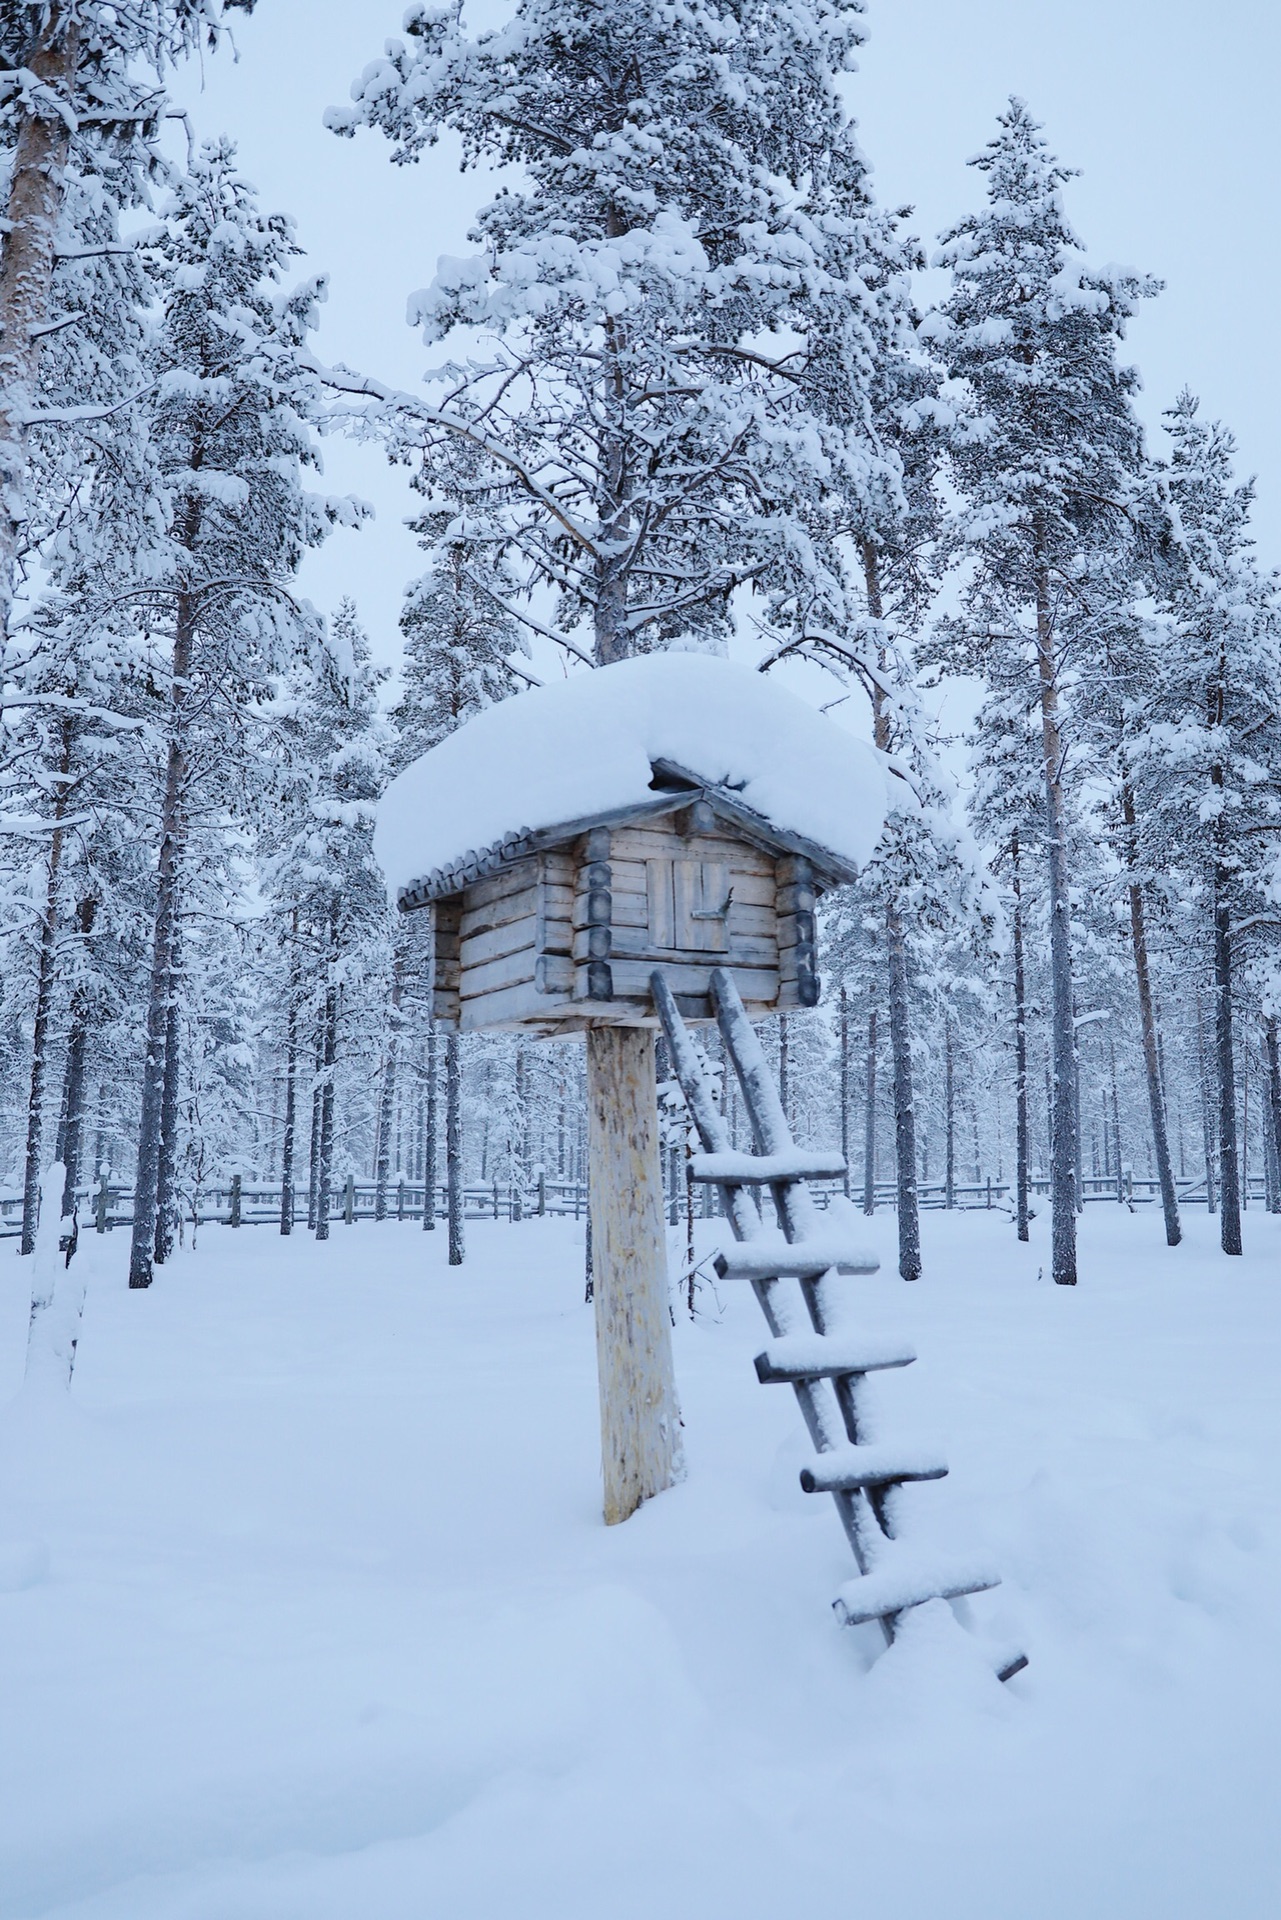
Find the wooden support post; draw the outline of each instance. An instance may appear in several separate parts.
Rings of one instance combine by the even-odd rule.
[[[681,1468],[680,1425],[672,1353],[657,1112],[654,1033],[642,1028],[590,1028],[586,1037],[589,1146],[589,1188],[606,1524],[622,1522],[646,1499],[675,1483]]]
[[[110,1205],[110,1194],[106,1173],[100,1175],[96,1201],[96,1212],[95,1225],[97,1234],[105,1234],[107,1230]]]
[[[242,1176],[238,1173],[232,1176],[230,1198],[230,1225],[234,1228],[239,1228],[241,1224],[242,1190]]]

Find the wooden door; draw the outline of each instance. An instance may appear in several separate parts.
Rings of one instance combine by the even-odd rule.
[[[725,953],[727,949],[727,921],[731,897],[729,861],[678,858],[670,860],[647,860],[648,927],[651,946],[657,949],[695,953]]]

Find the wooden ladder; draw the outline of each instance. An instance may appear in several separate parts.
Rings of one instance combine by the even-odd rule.
[[[995,1587],[1000,1576],[983,1562],[917,1554],[897,1534],[892,1491],[903,1483],[943,1478],[948,1468],[931,1450],[868,1440],[860,1393],[867,1373],[912,1364],[915,1352],[902,1340],[830,1334],[823,1288],[827,1275],[875,1272],[880,1263],[852,1242],[853,1207],[842,1198],[820,1213],[807,1180],[844,1175],[842,1155],[796,1148],[771,1072],[730,973],[719,967],[711,974],[711,995],[726,1053],[739,1080],[755,1143],[755,1153],[737,1152],[663,972],[651,974],[651,988],[676,1074],[704,1151],[691,1159],[692,1178],[718,1184],[737,1244],[716,1256],[718,1276],[749,1281],[767,1322],[772,1340],[754,1362],[760,1382],[791,1384],[817,1455],[800,1475],[804,1491],[831,1493],[858,1567],[858,1577],[843,1585],[833,1604],[842,1625],[877,1621],[889,1645],[908,1610],[935,1599],[952,1599]],[[1022,1652],[1006,1654],[996,1667],[1002,1681],[1028,1665]],[[779,1226],[767,1226],[755,1196],[764,1186],[770,1190]],[[809,1325],[799,1319],[791,1279],[797,1282]]]

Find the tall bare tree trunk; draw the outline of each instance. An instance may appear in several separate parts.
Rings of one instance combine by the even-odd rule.
[[[26,540],[30,434],[27,417],[36,394],[41,342],[51,317],[57,229],[64,203],[72,104],[81,43],[80,9],[52,0],[21,63],[40,85],[19,90],[13,103],[16,119],[0,265],[0,689],[4,682],[19,561]]]
[[[35,1250],[40,1206],[45,1107],[47,1090],[50,1029],[56,969],[60,868],[64,836],[62,821],[66,814],[73,734],[69,723],[63,726],[57,789],[54,798],[54,822],[46,871],[45,899],[38,934],[32,1058],[28,1095],[22,1225],[20,1253],[27,1256]]]
[[[945,1074],[944,1097],[945,1140],[944,1203],[946,1209],[953,1210],[956,1204],[955,1183],[955,1043],[953,1024],[948,1020],[945,1027]]]
[[[1014,903],[1013,920],[1013,948],[1015,1023],[1016,1131],[1016,1236],[1022,1243],[1029,1240],[1029,1125],[1026,985],[1020,839],[1016,831],[1011,844]]]
[[[319,1185],[320,1142],[323,1060],[323,1021],[318,1014],[314,1052],[314,1070],[309,1150],[308,1231],[315,1231],[318,1216],[317,1207]]]
[[[876,1150],[877,1045],[877,1008],[872,1006],[869,1014],[866,1061],[865,1095],[864,1177],[863,1212],[870,1217],[874,1212],[875,1200]]]
[[[845,1166],[842,1191],[847,1199],[850,1195],[851,1189],[850,1148],[850,1043],[848,993],[846,986],[841,985],[839,997],[839,1078],[841,1151]]]
[[[906,1282],[918,1279],[921,1269],[914,1105],[910,1043],[907,941],[902,914],[892,901],[886,908],[888,972],[888,1006],[895,1112],[896,1201],[900,1275]],[[884,613],[877,552],[872,542],[862,543],[862,557],[869,614],[875,622],[882,622]],[[884,696],[878,684],[872,691],[874,742],[878,749],[888,753],[892,745],[890,720]],[[886,656],[883,646],[878,647],[878,664],[884,669]]]
[[[1274,1211],[1281,1211],[1281,1049],[1278,1044],[1277,1018],[1269,1015],[1265,1023],[1265,1044],[1267,1067],[1267,1094],[1265,1127],[1272,1151]]]
[[[887,912],[888,973],[890,1022],[894,1083],[899,1275],[907,1282],[920,1278],[921,1266],[913,1087],[911,1070],[906,943],[901,916],[894,908]]]
[[[322,1017],[322,1047],[315,1238],[324,1242],[329,1236],[333,1167],[335,1081],[338,1014],[338,987],[335,975],[338,945],[338,909],[336,903],[331,912],[329,939],[330,960]]]
[[[85,988],[81,986],[73,992],[64,1073],[62,1109],[57,1158],[66,1168],[62,1213],[65,1218],[74,1213],[76,1191],[80,1183],[83,1159],[85,1100],[89,1038],[89,1006]],[[76,907],[76,927],[86,944],[93,931],[98,901],[91,896],[81,900]]]
[[[157,1227],[161,1165],[162,1116],[165,1093],[167,1039],[176,998],[175,967],[183,861],[186,838],[186,805],[189,768],[184,711],[189,691],[197,624],[196,597],[184,591],[177,596],[165,779],[162,801],[151,965],[146,1016],[146,1037],[129,1273],[129,1288],[145,1288],[151,1284]],[[179,544],[192,551],[199,531],[199,508],[194,501],[186,511]]]
[[[790,1031],[788,1017],[785,1013],[778,1016],[778,1062],[780,1097],[784,1110],[790,1120]]]
[[[1150,971],[1145,905],[1142,887],[1138,879],[1137,819],[1133,792],[1128,777],[1122,780],[1122,812],[1128,840],[1130,872],[1129,895],[1132,944],[1140,1013],[1141,1035],[1153,1138],[1167,1244],[1173,1247],[1181,1243],[1181,1228],[1169,1144]]]
[[[1207,1195],[1207,1211],[1213,1215],[1217,1210],[1217,1169],[1214,1141],[1215,1130],[1211,1089],[1211,1075],[1200,994],[1198,989],[1196,996],[1197,1057],[1201,1097],[1203,1149]]]
[[[178,1220],[177,1188],[178,1104],[180,1075],[179,980],[180,956],[180,933],[175,925],[165,1015],[164,1070],[162,1080],[157,1181],[156,1225],[154,1255],[157,1265],[171,1257],[176,1240]]]
[[[464,1233],[464,1195],[462,1173],[461,1068],[459,1036],[455,1030],[446,1036],[446,1162],[448,1261],[450,1265],[462,1265],[465,1256]]]
[[[387,1198],[390,1176],[392,1127],[396,1092],[400,1027],[400,1009],[402,993],[402,964],[399,954],[393,964],[387,1045],[378,1116],[375,1179],[375,1221],[383,1221],[387,1215]]]
[[[282,1134],[280,1234],[291,1236],[294,1220],[296,1140],[299,989],[297,958],[298,911],[295,907],[291,922],[292,943],[288,991],[284,1117]]]
[[[1242,1254],[1241,1213],[1233,1028],[1233,986],[1229,884],[1228,871],[1216,862],[1213,874],[1213,915],[1215,1010],[1214,1053],[1217,1085],[1221,1246],[1226,1255]]]
[[[424,1203],[422,1222],[423,1230],[435,1231],[435,1191],[438,1151],[438,1031],[434,1015],[429,1020],[427,1043],[427,1079],[423,1161]]]
[[[1070,916],[1067,806],[1063,778],[1065,748],[1061,729],[1057,664],[1055,660],[1049,568],[1039,562],[1036,580],[1037,667],[1040,697],[1050,911],[1053,1091],[1051,1155],[1052,1278],[1059,1285],[1076,1285],[1077,1140],[1076,1054]]]

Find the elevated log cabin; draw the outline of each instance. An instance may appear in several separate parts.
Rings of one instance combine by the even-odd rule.
[[[649,974],[661,966],[685,1018],[703,1022],[713,1017],[709,983],[713,967],[729,966],[748,1011],[755,1016],[813,1006],[818,1001],[814,909],[823,890],[853,878],[855,869],[840,856],[762,817],[726,788],[710,786],[669,763],[652,766],[652,800],[534,832],[523,830],[399,890],[401,911],[431,910],[435,935],[434,1007],[438,1020],[465,1031],[512,1028],[548,1035],[600,1025],[655,1025]]]

